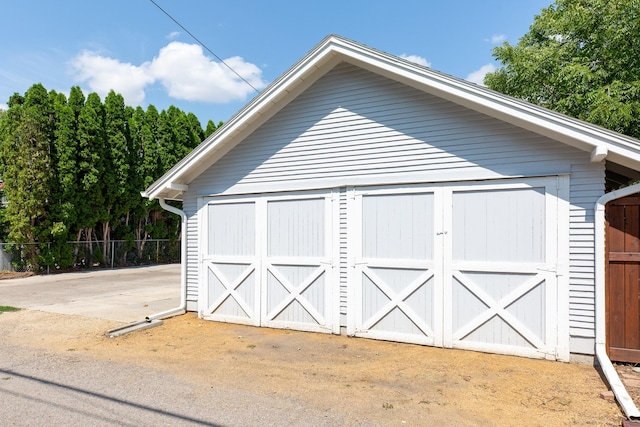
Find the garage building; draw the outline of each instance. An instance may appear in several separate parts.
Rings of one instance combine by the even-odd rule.
[[[142,194],[149,198],[182,201],[186,217],[185,252],[186,307],[205,319],[261,326],[338,334],[566,361],[574,355],[593,355],[596,334],[597,252],[596,202],[607,192],[640,178],[640,141],[506,96],[332,34],[323,41]]]

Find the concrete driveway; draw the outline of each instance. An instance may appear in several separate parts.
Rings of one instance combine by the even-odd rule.
[[[107,270],[88,271],[36,276],[5,280],[0,280],[0,305],[5,305],[34,310],[64,314],[70,314],[128,323],[144,319],[148,315],[177,307],[180,301],[180,264],[161,265]]]

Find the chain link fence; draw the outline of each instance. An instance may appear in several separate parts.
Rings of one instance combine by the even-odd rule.
[[[65,260],[59,261],[50,256],[53,243],[0,243],[0,271],[9,271],[22,272],[31,271],[48,274],[73,269],[119,268],[128,266],[149,265],[180,262],[181,252],[181,244],[180,240],[158,239],[141,240],[75,241],[66,243],[64,248],[56,248],[56,254],[64,254]],[[32,262],[36,257],[39,261],[37,266]]]

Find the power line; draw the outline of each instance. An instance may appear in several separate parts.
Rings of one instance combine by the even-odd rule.
[[[182,29],[190,36],[204,48],[230,70],[239,78],[252,88],[255,92],[259,93],[259,90],[255,88],[252,84],[243,77],[230,66],[210,49],[201,41],[185,27],[166,11],[153,0],[149,0],[153,4],[169,18]]]

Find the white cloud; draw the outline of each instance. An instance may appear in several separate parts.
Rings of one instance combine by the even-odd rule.
[[[5,104],[0,103],[0,110],[8,111],[6,110],[8,110],[8,106],[9,105]]]
[[[177,42],[173,42],[160,50],[159,55],[149,64],[149,73],[162,83],[171,97],[184,100],[221,103],[243,99],[254,90],[225,65],[211,60],[203,54],[202,48],[198,45]],[[241,57],[234,57],[223,60],[225,63],[259,90],[266,85],[261,78],[261,70],[253,64],[245,62]]]
[[[87,83],[91,90],[105,97],[111,89],[123,95],[128,104],[140,105],[145,100],[145,87],[159,81],[166,90],[169,96],[176,99],[214,103],[224,103],[243,99],[254,90],[223,64],[215,61],[205,55],[199,45],[183,43],[174,41],[162,48],[154,59],[138,66],[100,55],[94,52],[84,51],[71,61],[78,81]],[[261,79],[262,71],[256,65],[246,62],[240,57],[233,57],[223,61],[259,90],[267,84]]]
[[[429,61],[422,57],[416,55],[412,55],[403,54],[399,57],[424,66],[429,67],[432,65]]]
[[[490,40],[491,43],[494,44],[500,44],[507,40],[506,35],[502,34],[498,34],[500,35],[493,35]]]
[[[485,64],[479,69],[470,73],[465,79],[466,80],[476,84],[484,86],[484,78],[486,74],[496,71],[496,67],[492,64]]]
[[[92,91],[97,93],[104,98],[108,93],[112,89],[121,94],[130,104],[139,105],[144,101],[145,96],[144,89],[146,85],[153,83],[154,79],[146,70],[146,63],[139,67],[128,63],[122,63],[115,59],[101,56],[96,53],[88,51],[84,51],[72,60],[72,66],[76,71],[76,77],[78,81],[87,82]]]
[[[174,40],[178,38],[180,36],[180,32],[176,31],[174,31],[167,35],[166,38],[170,40]]]

